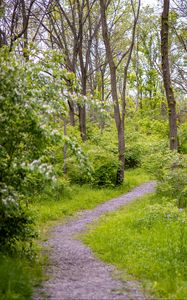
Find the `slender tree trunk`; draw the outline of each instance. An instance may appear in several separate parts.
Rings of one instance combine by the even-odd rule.
[[[69,110],[69,114],[70,124],[73,126],[75,126],[75,110],[73,101],[69,100],[68,101]]]
[[[104,76],[105,70],[103,70],[105,69],[101,70],[100,75],[101,73],[101,85],[100,89],[101,97],[101,104],[103,109],[104,109],[105,101],[105,81]],[[105,125],[105,120],[104,116],[101,116],[101,120],[100,124],[101,132],[103,132]]]
[[[86,110],[85,105],[81,106],[82,105],[78,105],[79,113],[79,120],[80,132],[82,140],[82,141],[86,141]]]
[[[170,71],[169,58],[169,45],[168,41],[169,31],[169,9],[170,1],[168,0],[164,0],[164,4],[163,9],[161,21],[161,45],[162,63],[162,67],[164,86],[165,89],[168,106],[169,122],[170,144],[170,149],[173,150],[177,150],[178,148],[177,135],[177,124],[176,107],[176,103],[172,86],[171,79]]]
[[[5,32],[0,27],[0,48],[4,46],[5,45],[7,45],[7,41]],[[0,13],[3,15],[0,15],[0,20],[4,14],[3,11],[3,0],[0,0]]]
[[[137,87],[136,85],[137,91],[137,110],[139,107],[141,111],[142,109],[142,97],[141,86],[141,82],[140,78],[141,76],[139,70],[140,70],[139,67],[139,46],[138,48],[139,40],[139,36],[137,33],[136,50],[136,58],[135,67],[136,79]]]
[[[75,124],[75,105],[74,100],[73,102],[70,98],[68,101],[69,111],[69,118],[71,126],[73,126],[74,128]],[[68,81],[68,85],[71,92],[73,92],[73,87],[72,89],[73,83],[70,79],[70,81]],[[75,68],[73,65],[73,68],[69,68],[71,72],[75,74]]]
[[[67,145],[65,142],[63,150],[64,160],[64,167],[63,165],[64,174],[68,173],[67,172]],[[64,119],[64,136],[68,135],[67,134],[67,121],[68,120]]]
[[[85,96],[86,96],[87,84],[87,67],[85,66],[83,56],[84,58],[83,47],[83,34],[84,36],[83,27],[83,16],[84,2],[83,0],[82,4],[80,0],[77,0],[77,4],[79,19],[79,44],[78,50],[80,65],[81,75],[82,91],[82,95]],[[86,133],[86,108],[84,103],[83,102],[80,106],[78,103],[79,117],[79,124],[81,137],[83,142],[86,141],[87,138]],[[87,63],[87,59],[86,57],[86,61]]]
[[[23,55],[27,61],[28,59],[29,61],[28,45],[28,29],[27,20],[26,7],[25,0],[22,0],[21,2],[22,8],[22,12],[23,24],[23,28],[27,28],[26,29],[23,34],[24,39],[23,42]]]
[[[79,117],[79,121],[80,131],[81,137],[83,142],[86,141],[87,137],[86,132],[86,107],[84,103],[80,104],[82,105],[78,104]],[[83,71],[82,74],[82,95],[85,96],[86,96],[86,88],[87,82],[86,73],[85,75]]]
[[[119,162],[119,167],[117,172],[116,183],[117,185],[122,183],[124,179],[124,175],[125,157],[125,146],[124,129],[124,121],[121,121],[119,125],[118,132],[118,144]]]
[[[0,28],[0,48],[4,46],[5,45],[7,45],[6,35]]]

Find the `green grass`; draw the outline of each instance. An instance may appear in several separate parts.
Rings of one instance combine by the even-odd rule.
[[[93,188],[89,185],[77,186],[74,185],[69,193],[61,198],[57,200],[53,198],[48,198],[40,196],[40,199],[36,199],[31,208],[33,212],[36,217],[36,222],[38,226],[43,225],[51,221],[62,220],[67,216],[71,216],[78,211],[86,209],[90,209],[112,198],[129,191],[134,187],[139,185],[144,182],[148,181],[150,179],[148,175],[144,173],[141,169],[132,169],[127,171],[126,172],[126,177],[124,183],[120,187],[112,188]]]
[[[32,287],[39,282],[42,277],[41,271],[41,267],[34,263],[22,258],[16,257],[11,257],[4,254],[0,253],[0,300],[27,300],[31,299],[32,293]]]
[[[93,188],[87,185],[83,186],[73,186],[67,194],[65,193],[57,199],[54,198],[45,194],[41,194],[34,198],[30,208],[35,217],[36,227],[40,234],[39,238],[47,238],[46,230],[57,221],[62,221],[66,217],[74,215],[78,211],[86,209],[91,209],[99,204],[128,191],[134,187],[144,182],[149,180],[149,176],[143,173],[142,169],[135,169],[126,171],[126,179],[124,184],[117,188]],[[43,263],[40,258],[35,261],[31,264],[28,260],[17,257],[11,257],[3,255],[0,255],[0,299],[5,300],[31,300],[33,285],[41,283],[41,271]]]
[[[119,268],[124,270],[124,278],[128,274],[141,281],[144,287],[158,299],[187,299],[187,222],[186,213],[177,209],[174,204],[168,203],[156,204],[158,200],[156,195],[149,195],[132,203],[115,213],[104,216],[93,228],[92,224],[90,231],[82,237],[85,243],[90,246],[101,259],[108,263],[114,264]]]

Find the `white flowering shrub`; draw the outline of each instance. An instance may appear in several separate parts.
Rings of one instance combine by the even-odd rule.
[[[69,73],[65,70],[58,67],[62,58],[55,53],[46,53],[37,63],[31,60],[26,63],[22,57],[16,55],[12,50],[12,53],[5,47],[0,50],[0,133],[1,131],[0,140],[0,247],[5,247],[5,245],[15,244],[17,240],[25,240],[31,238],[34,234],[32,230],[30,232],[32,221],[27,210],[28,199],[33,193],[43,189],[46,184],[55,182],[56,178],[54,167],[49,156],[49,150],[50,146],[61,141],[62,145],[61,137],[62,117],[66,115],[66,106],[67,99],[64,94],[66,90],[65,82],[65,78]]]

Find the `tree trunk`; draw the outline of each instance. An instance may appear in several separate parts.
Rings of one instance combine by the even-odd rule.
[[[79,20],[79,37],[78,50],[80,65],[81,77],[82,91],[82,95],[85,96],[86,96],[87,84],[87,68],[85,63],[84,65],[84,60],[83,41],[83,34],[84,36],[83,27],[83,17],[84,1],[82,4],[80,0],[77,1],[77,5]],[[87,138],[86,133],[86,108],[84,102],[83,100],[83,102],[80,106],[78,103],[79,117],[79,122],[80,134],[83,142],[86,141]],[[86,61],[87,63],[87,58]]]
[[[116,185],[118,185],[122,183],[124,179],[124,175],[125,157],[125,147],[124,130],[124,123],[125,122],[121,121],[118,130],[118,145],[119,163],[119,167],[117,173],[116,181]]]
[[[168,41],[169,31],[169,9],[170,1],[168,0],[164,0],[164,5],[162,14],[161,25],[161,47],[162,63],[162,67],[164,86],[165,89],[168,106],[169,122],[170,144],[170,149],[173,150],[177,150],[178,148],[177,135],[177,123],[176,108],[176,104],[173,90],[171,82],[170,68],[169,61],[169,45]]]
[[[64,174],[68,173],[67,172],[67,145],[65,141],[63,152],[64,158],[64,167],[63,165]],[[64,136],[68,135],[67,134],[67,122],[65,118],[64,120]]]
[[[79,115],[79,121],[80,131],[81,137],[83,142],[86,141],[87,137],[86,139],[86,110],[85,105],[81,106],[82,105],[78,105]]]
[[[68,99],[69,112],[70,124],[73,126],[75,126],[75,118],[74,115],[75,117],[74,110],[74,105],[73,101],[69,100]]]
[[[79,121],[80,131],[81,137],[83,142],[86,141],[87,138],[86,133],[86,107],[84,103],[80,104],[78,104],[79,117]],[[86,96],[86,88],[87,80],[86,75],[83,71],[82,73],[82,95],[85,96]]]
[[[26,7],[25,0],[21,0],[22,10],[23,26],[22,24],[23,28],[26,28],[23,34],[23,55],[27,61],[28,59],[29,61],[28,45],[28,27],[27,20]]]

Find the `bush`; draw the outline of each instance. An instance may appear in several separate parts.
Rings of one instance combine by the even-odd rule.
[[[71,194],[72,189],[71,189],[69,180],[67,178],[63,177],[56,177],[58,178],[54,178],[53,182],[49,183],[45,187],[43,191],[40,196],[41,196],[42,199],[47,200],[51,199],[53,201],[58,201],[66,197],[67,199]],[[38,198],[37,196],[37,200],[38,202]]]
[[[187,207],[187,186],[185,186],[180,193],[178,197],[178,205],[180,208],[184,208]]]
[[[67,174],[69,178],[71,183],[79,184],[81,185],[86,183],[90,183],[91,182],[91,178],[92,177],[88,176],[87,170],[82,166],[80,164],[79,166],[75,157],[72,157],[67,160]]]
[[[126,146],[125,155],[125,168],[134,168],[140,166],[141,162],[141,147],[137,144],[133,144],[135,145],[128,145]]]
[[[126,138],[125,157],[125,167],[128,168],[133,168],[137,167],[141,165],[143,159],[150,150],[150,140],[152,144],[156,142],[154,141],[153,141],[144,134],[140,133],[141,132],[136,131],[135,124],[133,129],[132,124],[131,127],[129,127],[125,137]]]
[[[51,166],[41,159],[43,156],[48,146],[54,142],[56,135],[57,120],[62,123],[61,118],[65,111],[65,105],[62,99],[62,78],[59,70],[59,78],[54,81],[53,76],[46,76],[48,68],[53,73],[55,66],[55,60],[51,61],[53,56],[48,57],[48,64],[45,65],[42,60],[36,64],[32,62],[32,59],[26,62],[23,57],[18,55],[13,51],[11,53],[7,47],[0,48],[0,64],[1,68],[0,77],[0,88],[1,92],[0,99],[0,129],[1,133],[0,138],[0,235],[0,246],[7,249],[15,246],[17,242],[30,241],[33,236],[32,226],[33,222],[26,207],[29,197],[41,190],[48,184],[51,179]],[[52,120],[55,116],[55,122]]]
[[[110,155],[107,153],[102,153],[102,151],[96,155],[94,161],[94,171],[92,177],[92,182],[94,185],[103,187],[104,186],[115,186],[116,184],[116,177],[119,164],[118,160],[114,156]]]
[[[21,250],[25,249],[30,246],[30,243],[36,234],[33,228],[33,220],[30,215],[24,203],[19,200],[20,196],[15,190],[8,188],[4,185],[1,185],[0,211],[0,244],[1,250],[6,250],[10,251],[14,250],[14,249],[18,242],[27,242]]]
[[[164,148],[157,152],[151,154],[144,160],[144,165],[149,172],[153,174],[158,181],[157,192],[161,197],[165,196],[171,199],[176,199],[179,207],[186,207],[187,205],[186,193],[187,177],[187,160],[185,156],[176,152],[168,150],[164,150]]]
[[[182,165],[181,167],[179,166],[176,168],[172,169],[172,168],[165,171],[165,173],[161,182],[160,181],[157,188],[157,192],[162,196],[166,195],[167,196],[171,198],[169,199],[177,199],[179,207],[182,202],[184,207],[185,201],[184,197],[185,193],[185,188],[187,184],[187,168]]]
[[[149,205],[144,208],[143,212],[141,212],[144,216],[144,218],[137,218],[134,222],[134,226],[140,229],[142,228],[146,228],[150,229],[154,226],[159,223],[163,225],[165,222],[166,226],[170,221],[171,223],[175,222],[181,225],[182,227],[186,222],[186,216],[185,212],[178,209],[175,202],[168,201],[167,197],[162,199],[162,204],[158,204]]]
[[[154,134],[160,137],[161,138],[166,138],[168,135],[169,134],[168,129],[168,121],[166,120],[158,120],[151,118],[146,117],[142,118],[142,116],[138,121],[139,126],[141,127],[141,131],[147,134],[153,135]]]
[[[187,154],[187,122],[182,124],[181,124],[178,131],[179,141],[179,151],[182,153]]]
[[[115,186],[116,182],[116,176],[119,163],[117,158],[115,156],[99,147],[93,146],[92,150],[88,150],[88,155],[90,163],[89,172],[87,168],[83,165],[77,163],[76,158],[74,157],[69,158],[67,164],[68,168],[68,174],[70,181],[74,183],[81,184],[89,183],[95,186]]]

